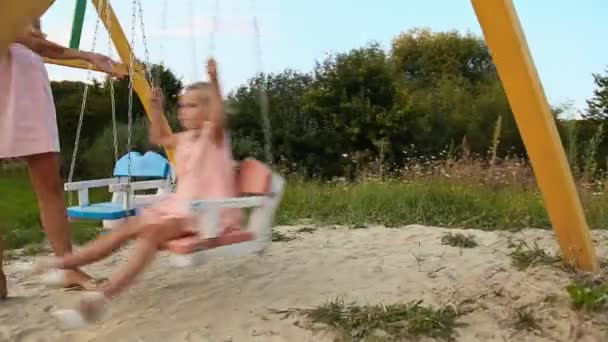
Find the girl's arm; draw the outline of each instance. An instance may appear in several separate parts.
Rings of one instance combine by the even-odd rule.
[[[150,135],[150,140],[153,144],[162,145],[168,148],[172,148],[175,147],[175,136],[172,132],[167,132],[164,125],[162,125],[162,114],[164,110],[164,103],[160,89],[153,87],[150,102],[151,112],[151,121],[149,133]]]
[[[208,72],[211,86],[210,119],[212,130],[212,140],[217,143],[221,143],[224,137],[225,125],[225,119],[224,106],[218,79],[217,74],[217,66],[214,59],[210,59],[208,63]]]

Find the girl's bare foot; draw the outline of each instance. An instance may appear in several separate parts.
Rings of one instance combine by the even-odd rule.
[[[62,309],[53,311],[51,314],[61,321],[64,326],[69,329],[80,328],[86,325],[94,323],[105,318],[105,317],[108,312],[108,308],[109,300],[100,292],[90,292],[85,294],[75,309]]]
[[[88,296],[82,299],[79,304],[78,310],[87,322],[94,322],[102,319],[106,310],[106,306],[108,303],[108,299],[99,292],[95,292],[92,296]]]

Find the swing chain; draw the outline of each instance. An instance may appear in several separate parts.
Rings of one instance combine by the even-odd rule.
[[[215,39],[217,34],[219,30],[219,10],[220,12],[219,0],[215,0],[214,14],[212,24],[212,31],[211,29],[210,33],[209,42],[210,40],[209,50],[210,56],[214,56],[215,54]]]
[[[84,119],[84,111],[85,113],[89,89],[89,84],[87,81],[84,86],[83,95],[83,99],[81,105],[74,146],[72,153],[70,168],[68,176],[68,183],[72,183],[75,168],[77,155],[79,146],[80,137]],[[93,36],[91,52],[95,51],[96,47],[99,25],[101,20],[98,15],[94,28],[94,34]],[[91,81],[92,67],[93,67],[90,63],[87,70],[87,80]],[[71,190],[68,194],[68,201],[70,206],[73,204],[73,198]],[[102,2],[99,2],[98,6],[98,10],[102,9],[101,8]]]
[[[161,17],[161,30],[164,34],[167,32],[168,0],[162,0]],[[160,87],[161,83],[162,75],[162,69],[159,67],[155,75],[153,75],[154,81],[155,86]],[[164,39],[160,39],[160,44],[159,48],[161,56],[161,65],[163,64],[164,48]]]
[[[140,0],[137,0],[138,11],[140,28],[142,36],[142,40],[144,47],[144,53],[145,63],[144,61],[146,75],[149,81],[152,81],[152,72],[150,62],[150,56],[148,48],[147,39],[145,32],[145,29],[143,13],[143,8]]]
[[[265,152],[265,157],[269,165],[272,166],[273,162],[272,148],[271,125],[269,117],[269,104],[268,95],[266,89],[266,83],[264,73],[263,59],[261,43],[261,36],[256,10],[256,0],[251,0],[251,3],[253,15],[253,21],[255,49],[257,70],[262,79],[259,85],[259,93],[260,109],[262,120],[265,143],[264,142]]]
[[[199,65],[198,67],[197,47],[195,33],[195,26],[194,15],[193,18],[190,22],[189,29],[190,29],[191,49],[192,67],[192,71],[193,79],[190,80],[194,81],[198,80],[199,75],[198,74]],[[189,0],[188,5],[189,14],[192,15],[195,13],[194,7],[193,0]]]
[[[132,0],[132,11],[131,34],[131,48],[129,74],[129,86],[128,109],[128,126],[127,143],[128,165],[128,184],[131,180],[131,168],[132,164],[131,151],[132,147],[131,145],[133,105],[133,82],[134,74],[133,70],[134,66],[134,59],[135,39],[136,33],[135,33],[137,14],[137,0]],[[130,189],[127,192],[127,206],[130,206]]]
[[[111,107],[113,139],[114,158],[114,162],[117,163],[118,159],[118,139],[117,124],[116,113],[115,94],[114,81],[112,77],[107,77],[110,88]],[[112,18],[110,15],[110,0],[105,1],[106,5],[106,20],[108,27],[107,31],[111,33],[112,25]],[[108,39],[108,53],[110,58],[113,59],[112,39]]]

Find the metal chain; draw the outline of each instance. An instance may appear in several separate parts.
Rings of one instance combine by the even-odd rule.
[[[191,50],[192,64],[192,73],[193,77],[192,81],[197,81],[199,76],[198,73],[198,66],[197,47],[195,33],[195,23],[193,18],[190,23]],[[189,15],[195,18],[195,16],[193,16],[194,10],[193,0],[189,0],[188,4],[189,6]]]
[[[135,31],[137,15],[137,0],[132,0],[132,11],[131,34],[131,48],[129,74],[129,86],[128,109],[128,129],[127,142],[128,164],[128,181],[130,184],[131,178],[131,166],[132,162],[131,153],[132,146],[131,145],[132,125],[133,99],[133,94],[134,62],[135,37],[136,35]]]
[[[209,42],[210,42],[209,48],[209,52],[210,56],[214,56],[215,54],[215,39],[217,34],[219,30],[219,13],[220,9],[219,4],[220,6],[219,0],[215,0],[214,14],[212,24],[212,29],[210,32]]]
[[[150,62],[150,56],[148,48],[147,39],[145,32],[145,27],[144,23],[143,10],[140,0],[137,0],[138,10],[139,14],[140,28],[142,36],[142,40],[144,47],[144,54],[145,62],[146,70],[145,68],[146,74],[146,75],[151,82],[152,78],[152,72]]]
[[[266,84],[264,74],[263,60],[261,42],[261,35],[259,27],[258,20],[255,10],[256,8],[256,4],[255,0],[251,0],[251,3],[253,15],[253,23],[255,39],[255,47],[256,61],[258,72],[262,77],[262,81],[259,86],[259,92],[260,108],[262,119],[265,143],[264,142],[266,160],[269,165],[273,165],[272,144],[272,136],[271,125],[269,117],[269,102],[266,88]]]
[[[86,109],[87,98],[88,98],[89,83],[85,82],[83,93],[83,98],[81,106],[74,145],[68,178],[68,183],[72,182],[74,173],[79,145],[80,137],[83,123],[84,119],[84,113]],[[99,24],[101,19],[98,15],[98,17],[95,24],[91,52],[95,51],[97,39]],[[90,62],[87,71],[87,81],[90,81],[92,72],[92,66]],[[68,200],[70,207],[73,201],[72,194],[71,190],[68,194]],[[101,7],[102,1],[101,3],[100,1],[98,11]]]
[[[168,7],[168,0],[163,0],[162,4],[161,15],[161,29],[164,35],[167,31],[167,27]],[[162,77],[161,68],[159,67],[156,74],[155,83],[156,86],[159,87],[161,86],[161,81]],[[160,46],[159,46],[161,57],[161,65],[165,55],[164,52],[164,39],[160,39]]]
[[[108,78],[110,87],[111,106],[112,122],[113,138],[114,158],[114,162],[117,163],[118,159],[118,139],[117,124],[116,113],[115,94],[114,81],[112,77]],[[110,13],[110,0],[106,0],[106,22],[108,27],[106,31],[111,32],[112,24]],[[113,60],[113,55],[112,40],[108,38],[108,43],[109,57]]]

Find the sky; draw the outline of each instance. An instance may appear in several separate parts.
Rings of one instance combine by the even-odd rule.
[[[434,31],[455,30],[483,35],[469,0],[310,0],[304,1],[282,0],[220,0],[216,9],[216,0],[141,0],[144,23],[145,41],[142,36],[141,24],[135,16],[135,50],[138,57],[145,60],[146,45],[151,63],[164,63],[185,82],[202,79],[205,75],[205,60],[212,52],[218,62],[220,77],[225,93],[244,83],[259,70],[267,72],[280,72],[287,68],[306,72],[311,71],[316,61],[324,59],[328,53],[343,52],[363,46],[373,41],[379,42],[388,52],[392,39],[400,33],[416,27],[427,27]],[[549,102],[553,105],[569,103],[576,109],[583,110],[594,89],[592,73],[602,73],[608,69],[608,45],[604,36],[608,29],[608,0],[513,0],[535,64]],[[65,45],[69,43],[75,0],[57,0],[42,19],[43,28],[49,39]],[[87,9],[80,49],[91,50],[95,39],[95,51],[117,57],[103,25],[99,25],[98,34],[94,35],[97,14],[90,2]],[[132,40],[133,1],[111,0],[112,5],[128,38]],[[87,71],[48,65],[49,74],[52,80],[87,80]],[[256,36],[254,26],[254,17],[258,20],[260,49],[256,50]],[[98,73],[92,73],[91,77],[100,77]],[[212,36],[215,48],[211,49]],[[217,17],[217,29],[213,28]]]

